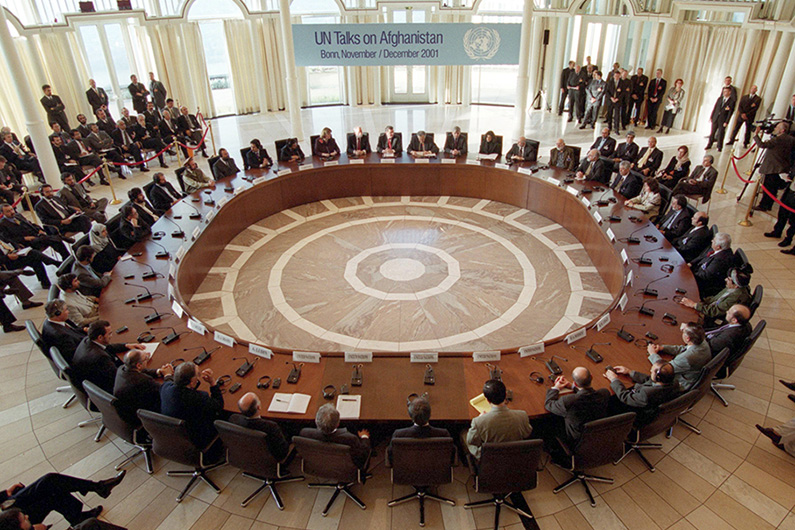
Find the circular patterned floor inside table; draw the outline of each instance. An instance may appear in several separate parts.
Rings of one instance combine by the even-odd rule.
[[[252,341],[283,348],[303,350],[474,351],[515,347],[560,335],[591,320],[606,308],[611,298],[582,245],[563,227],[529,211],[493,201],[454,197],[352,197],[307,204],[277,213],[244,230],[225,248],[188,305],[195,316],[222,331]]]

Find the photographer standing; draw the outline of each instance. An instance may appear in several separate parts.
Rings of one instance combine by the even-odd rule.
[[[787,122],[782,121],[777,124],[772,132],[772,136],[768,141],[763,141],[760,136],[761,128],[757,127],[755,131],[754,142],[760,147],[766,149],[759,167],[759,173],[764,175],[763,186],[774,195],[787,184],[780,178],[780,174],[789,172],[791,165],[791,154],[795,146],[795,137],[787,134],[789,126]],[[758,205],[753,208],[758,211],[770,211],[775,201],[768,195],[764,193]]]

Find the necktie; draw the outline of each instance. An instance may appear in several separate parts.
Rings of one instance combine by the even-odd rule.
[[[666,229],[670,229],[673,223],[677,218],[682,210],[678,210],[673,216],[672,215],[662,228]]]
[[[51,198],[47,200],[49,203],[53,208],[62,218],[66,218],[68,216],[68,212],[56,201]]]
[[[357,151],[360,150],[361,150],[361,140],[358,136],[357,138]]]
[[[123,141],[123,145],[126,146],[130,144],[128,143],[131,143],[130,139],[125,129],[122,131]]]
[[[391,150],[392,148],[391,138],[388,138],[387,141],[387,149]]]
[[[735,326],[734,324],[726,324],[726,325],[711,331],[707,333],[707,339],[711,339],[721,332],[724,331],[729,328]]]
[[[643,157],[642,156],[638,164],[638,167],[645,167],[646,163],[648,160],[650,156],[651,152],[651,148],[648,148],[645,153]]]
[[[14,152],[19,156],[24,156],[24,154],[20,148],[20,147],[13,143],[9,144]]]
[[[585,173],[586,176],[590,175],[592,168],[595,162],[591,162],[588,166]]]

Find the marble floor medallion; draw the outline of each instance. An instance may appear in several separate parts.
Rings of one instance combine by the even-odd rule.
[[[288,349],[344,351],[474,351],[515,347],[558,336],[591,320],[609,305],[611,298],[582,246],[565,228],[529,211],[493,201],[455,197],[349,197],[302,205],[269,217],[242,231],[226,247],[189,303],[193,315],[217,329],[245,340]]]

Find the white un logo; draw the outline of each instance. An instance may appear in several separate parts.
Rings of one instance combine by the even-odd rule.
[[[493,58],[499,49],[500,45],[500,35],[496,30],[485,27],[477,27],[468,30],[465,34],[463,40],[463,45],[466,52],[469,57],[474,60],[487,60]]]

